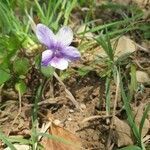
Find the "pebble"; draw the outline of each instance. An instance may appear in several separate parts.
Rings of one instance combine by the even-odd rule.
[[[80,104],[81,109],[84,109],[82,110],[86,109],[86,105],[82,103],[83,104]]]
[[[57,119],[56,119],[52,122],[56,125],[60,125],[61,123],[61,121]]]
[[[66,120],[71,121],[72,121],[72,118],[69,118]]]
[[[75,111],[72,109],[70,109],[69,112],[72,113]]]

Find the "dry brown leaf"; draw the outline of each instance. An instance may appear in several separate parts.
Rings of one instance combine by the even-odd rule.
[[[148,74],[146,72],[142,71],[136,71],[136,78],[138,82],[143,83],[150,82],[150,78]]]
[[[117,143],[115,143],[119,146],[118,147],[124,146],[131,145],[133,144],[132,133],[131,129],[127,122],[116,117],[114,117],[114,122],[117,140]],[[140,125],[141,120],[143,115],[145,106],[144,104],[141,104],[137,107],[133,107],[133,112],[135,120],[136,125],[139,127]],[[148,119],[146,119],[142,130],[142,137],[146,136],[146,135],[148,132],[150,128],[150,123]]]
[[[118,117],[114,117],[114,122],[115,128],[117,139],[117,143],[116,143],[118,146],[119,147],[128,145],[132,145],[133,143],[132,136],[132,132],[130,127],[124,120],[120,120]]]
[[[119,38],[115,53],[116,58],[117,57],[120,57],[127,54],[134,53],[132,52],[136,51],[136,45],[134,43],[134,41],[133,41],[129,38],[125,36],[121,36],[123,37]]]
[[[115,41],[117,40],[112,40],[112,47],[114,47],[115,51],[115,55],[116,59],[119,57],[121,57],[127,54],[130,54],[134,52],[135,50],[136,52],[137,47],[135,43],[129,38],[125,36],[123,36],[118,39],[120,40]],[[101,57],[107,57],[107,55],[103,49],[101,48],[99,48],[95,53],[94,55],[97,55]]]
[[[140,126],[140,124],[144,111],[144,109],[145,105],[141,103],[138,107],[134,107],[133,110],[133,112],[135,116],[135,122],[138,127]],[[148,119],[145,119],[145,121],[142,131],[142,137],[144,137],[148,132],[150,128],[150,123]]]
[[[52,125],[50,129],[49,130],[49,134],[56,136],[60,139],[62,140],[60,141],[58,141],[54,139],[53,140],[49,139],[44,139],[42,142],[43,147],[44,145],[45,150],[80,150],[81,148],[81,143],[79,138],[78,138],[72,133],[61,127],[56,125],[53,122]],[[64,142],[60,142],[62,141],[64,140]]]

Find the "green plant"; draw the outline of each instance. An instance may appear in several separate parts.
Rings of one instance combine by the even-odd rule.
[[[25,80],[28,76],[29,72],[32,68],[36,69],[40,69],[39,71],[43,76],[42,83],[39,83],[39,85],[34,87],[36,92],[35,102],[32,114],[32,127],[31,138],[27,140],[20,138],[15,137],[11,138],[7,137],[2,133],[0,133],[0,139],[9,147],[13,150],[16,150],[12,143],[18,142],[16,143],[26,144],[31,145],[33,149],[37,149],[37,146],[39,146],[38,141],[39,134],[37,131],[38,117],[37,112],[38,114],[38,103],[41,97],[41,93],[43,89],[43,84],[46,79],[50,78],[53,73],[54,73],[54,69],[47,67],[41,67],[41,61],[39,56],[40,50],[39,52],[40,47],[36,40],[35,36],[32,32],[30,25],[34,25],[35,20],[34,17],[38,17],[40,22],[47,25],[56,31],[62,25],[68,25],[70,15],[72,10],[76,5],[77,0],[66,1],[68,0],[59,0],[57,1],[53,0],[41,3],[37,0],[32,1],[26,0],[21,1],[23,2],[11,0],[2,0],[0,3],[0,32],[1,30],[0,39],[0,82],[1,88],[4,84],[7,86],[11,83],[15,88],[19,95],[19,111],[17,117],[21,111],[21,96],[26,92],[27,86]],[[33,31],[34,29],[35,26],[33,26]],[[35,57],[37,59],[32,59]]]
[[[122,73],[122,69],[125,64],[124,64],[123,60],[117,59],[115,59],[115,54],[114,56],[115,51],[115,47],[112,47],[112,44],[111,44],[108,32],[107,33],[105,36],[101,35],[101,37],[95,40],[98,42],[98,43],[104,50],[107,55],[105,58],[102,58],[106,65],[106,69],[105,69],[103,74],[101,74],[101,77],[105,77],[106,78],[105,82],[106,86],[105,90],[106,100],[106,114],[109,115],[110,115],[110,102],[111,100],[110,95],[110,91],[111,81],[114,80],[116,84],[116,96],[119,94],[117,94],[118,90],[117,89],[120,88],[120,90],[123,102],[123,107],[125,110],[127,115],[127,119],[130,126],[132,130],[137,146],[129,146],[121,149],[140,149],[145,150],[145,146],[142,140],[142,129],[144,125],[145,120],[149,111],[150,111],[150,103],[148,103],[142,118],[141,120],[140,127],[138,127],[134,120],[134,118],[132,110],[130,106],[130,105],[132,101],[131,101],[137,89],[137,82],[135,76],[135,66],[131,64],[131,74],[130,72],[131,78],[131,84],[129,89],[128,90],[122,85],[124,84],[123,79],[126,80],[126,77]],[[114,101],[113,115],[115,115],[114,110],[115,112],[116,106],[116,101]],[[99,61],[97,60],[98,63],[101,63],[99,58]],[[125,58],[124,62],[126,60]],[[127,65],[129,65],[128,62]]]

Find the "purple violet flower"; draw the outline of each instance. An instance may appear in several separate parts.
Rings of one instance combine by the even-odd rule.
[[[66,69],[68,66],[68,62],[76,60],[80,58],[80,52],[75,47],[71,46],[69,46],[71,43],[73,39],[73,33],[70,27],[65,26],[60,29],[56,35],[46,26],[42,24],[38,24],[36,27],[36,35],[39,41],[47,47],[47,51],[46,49],[42,54],[42,64],[43,66],[47,66],[51,65],[51,66],[56,68],[62,70]]]

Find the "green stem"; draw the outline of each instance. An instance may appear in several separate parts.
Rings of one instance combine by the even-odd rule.
[[[61,10],[57,18],[56,23],[57,25],[59,21],[64,13],[64,9],[66,4],[66,0],[64,0],[62,5]]]
[[[45,17],[42,9],[40,5],[37,0],[34,0],[39,11],[41,15],[41,18],[44,18]]]
[[[34,106],[32,114],[32,132],[31,136],[32,142],[32,149],[35,150],[36,150],[37,145],[38,141],[37,124],[38,126],[38,110],[39,108],[38,103],[41,99],[42,95],[43,86],[45,82],[45,81],[44,79],[43,83],[41,83],[37,89],[36,95],[35,99]]]

